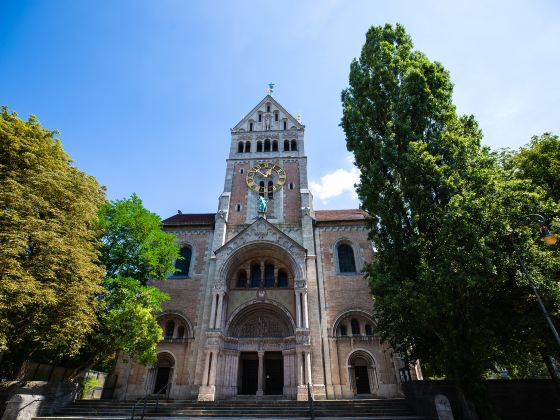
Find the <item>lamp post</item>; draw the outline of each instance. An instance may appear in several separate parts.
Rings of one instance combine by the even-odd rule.
[[[538,301],[541,310],[545,318],[558,346],[560,347],[560,337],[545,306],[535,285],[533,280],[526,267],[523,260],[519,249],[514,240],[513,233],[511,237],[512,242],[518,262],[530,286]],[[549,246],[556,244],[558,235],[551,233],[545,224],[545,220],[543,216],[539,214],[530,214],[526,216],[537,217],[541,223],[541,227],[540,231],[543,238],[544,243]]]

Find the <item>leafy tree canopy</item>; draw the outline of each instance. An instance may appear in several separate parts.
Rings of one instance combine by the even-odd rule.
[[[134,278],[144,284],[151,278],[160,279],[165,278],[174,271],[174,261],[178,256],[178,249],[175,243],[175,236],[162,231],[160,217],[143,207],[142,202],[134,193],[129,199],[117,200],[104,206],[100,214],[101,225],[104,232],[101,249],[101,261],[107,272],[107,277],[121,276]]]
[[[54,132],[44,129],[34,116],[25,122],[3,107],[0,113],[0,354],[2,360],[1,374],[6,377],[14,376],[23,360],[29,359],[84,367],[106,362],[121,349],[144,363],[154,362],[157,343],[163,336],[154,316],[168,296],[148,284],[148,279],[163,279],[174,270],[173,261],[179,256],[174,236],[162,231],[160,218],[144,208],[140,199],[135,195],[128,199],[106,202],[104,191],[95,179],[78,170],[64,151]]]
[[[179,257],[175,236],[162,230],[160,217],[148,211],[134,193],[130,198],[115,201],[105,204],[101,210],[99,218],[104,233],[101,242],[100,259],[106,270],[106,277],[103,284],[105,290],[100,296],[99,327],[81,356],[82,364],[86,366],[92,364],[107,368],[118,351],[123,351],[139,360],[143,365],[155,362],[157,343],[164,337],[154,314],[161,311],[163,302],[170,297],[155,287],[147,285],[148,280],[165,279],[174,269],[174,260]]]
[[[10,370],[9,365],[43,352],[72,356],[76,355],[96,326],[97,294],[102,291],[103,270],[98,263],[98,210],[105,201],[104,192],[95,179],[78,170],[64,151],[54,131],[46,130],[33,115],[26,122],[3,106],[0,111],[0,353],[4,352],[3,368]]]
[[[560,201],[560,137],[547,132],[540,136],[533,136],[529,145],[523,147],[518,151],[510,155],[511,160],[506,165],[515,171],[517,177],[530,179],[536,186],[540,186],[546,191],[547,195],[557,202]]]
[[[514,254],[510,234],[514,229],[521,234],[516,240],[553,314],[557,319],[560,306],[560,284],[548,273],[558,273],[559,256],[544,248],[535,235],[539,227],[524,215],[532,213],[558,214],[558,203],[548,199],[544,190],[523,177],[514,177],[501,164],[497,156],[481,145],[482,135],[473,116],[458,116],[452,100],[453,87],[449,74],[440,63],[430,61],[425,55],[413,49],[412,40],[401,25],[369,28],[360,57],[351,64],[348,88],[342,92],[343,114],[341,125],[345,131],[348,150],[353,152],[361,175],[357,191],[363,207],[370,215],[370,235],[378,251],[375,261],[365,268],[374,297],[379,330],[397,351],[428,363],[436,374],[442,374],[457,381],[465,393],[476,399],[480,381],[487,371],[527,356],[533,344],[554,348],[536,302],[519,270]]]

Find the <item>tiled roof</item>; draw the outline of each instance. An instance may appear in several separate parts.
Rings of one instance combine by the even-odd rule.
[[[214,225],[215,217],[215,213],[189,214],[183,214],[179,213],[172,216],[168,218],[163,221],[164,226],[185,225]]]
[[[318,222],[339,221],[356,221],[363,220],[367,218],[367,213],[360,209],[346,209],[342,210],[315,210],[315,217]]]

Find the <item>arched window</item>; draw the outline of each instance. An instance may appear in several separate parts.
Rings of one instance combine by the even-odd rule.
[[[277,152],[278,150],[278,144],[277,140],[273,140],[272,145],[272,150],[273,152]]]
[[[189,277],[189,271],[191,262],[192,252],[191,248],[189,246],[185,246],[180,249],[180,257],[175,262],[175,269],[177,270],[174,274],[174,276],[185,277]]]
[[[258,122],[262,122],[262,113],[259,112],[258,115]]]
[[[261,270],[260,265],[251,265],[251,287],[254,288],[260,287],[261,283]]]
[[[270,181],[268,183],[268,199],[271,200],[274,198],[273,195],[273,183],[274,182]]]
[[[171,320],[169,321],[167,321],[165,328],[165,338],[168,339],[173,338],[174,331],[175,327],[175,322]]]
[[[238,153],[243,153],[244,151],[244,146],[243,142],[239,142],[238,145]]]
[[[359,322],[354,318],[352,319],[351,320],[351,325],[352,335],[360,335],[360,331]]]
[[[276,111],[274,112],[275,118],[276,123],[278,120],[279,122],[279,115],[278,111]]]
[[[253,131],[253,122],[250,122],[249,125],[249,131]]]
[[[270,105],[271,104],[267,104],[266,107],[266,112],[270,112],[270,108],[271,110]]]
[[[287,128],[287,121],[283,121],[283,130],[286,130]]]
[[[369,336],[373,335],[372,332],[372,326],[370,324],[366,324],[365,327],[365,332],[367,336]]]
[[[252,150],[249,149],[251,149],[251,145],[250,141],[246,141],[245,144],[244,152],[247,153],[248,153]]]
[[[291,182],[289,184],[289,189],[292,190],[294,189],[294,184],[295,183]]]
[[[236,204],[236,211],[239,212],[240,212],[241,208],[241,204]]]
[[[278,275],[278,287],[283,288],[289,287],[288,286],[288,277],[286,272],[282,270],[279,270]]]
[[[184,338],[185,332],[185,327],[183,326],[179,326],[178,329],[177,338]]]
[[[255,151],[259,152],[262,152],[262,143],[261,141],[257,141],[257,150]]]
[[[275,280],[274,273],[274,266],[270,264],[266,264],[268,265],[265,265],[265,287],[269,288],[274,287]]]
[[[284,151],[289,151],[290,149],[290,144],[289,140],[285,140],[284,143]]]
[[[259,195],[262,197],[266,196],[265,195],[265,186],[264,181],[260,181],[259,186]]]
[[[269,139],[266,139],[264,142],[264,152],[270,152],[271,150],[271,143]]]
[[[240,270],[238,273],[236,285],[236,287],[241,288],[245,288],[247,285],[247,275],[245,270]]]
[[[346,325],[340,325],[340,335],[343,336],[347,336],[347,329]]]
[[[356,273],[356,268],[353,250],[351,246],[347,244],[339,244],[337,248],[339,268],[339,273]]]
[[[296,140],[292,140],[291,143],[291,151],[297,151],[297,144]]]

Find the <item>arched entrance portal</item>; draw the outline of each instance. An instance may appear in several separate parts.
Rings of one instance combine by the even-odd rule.
[[[351,354],[349,358],[349,378],[351,387],[355,395],[363,395],[372,394],[376,391],[378,383],[374,360],[368,352],[358,350]]]
[[[279,303],[272,301],[251,301],[234,311],[226,328],[227,334],[226,345],[237,360],[236,370],[230,384],[230,395],[295,395],[296,390],[295,327],[290,313]]]
[[[151,389],[151,394],[168,394],[170,390],[169,388],[173,375],[173,371],[175,363],[174,358],[170,353],[166,352],[158,353],[156,363],[153,365],[151,375],[153,377]]]

